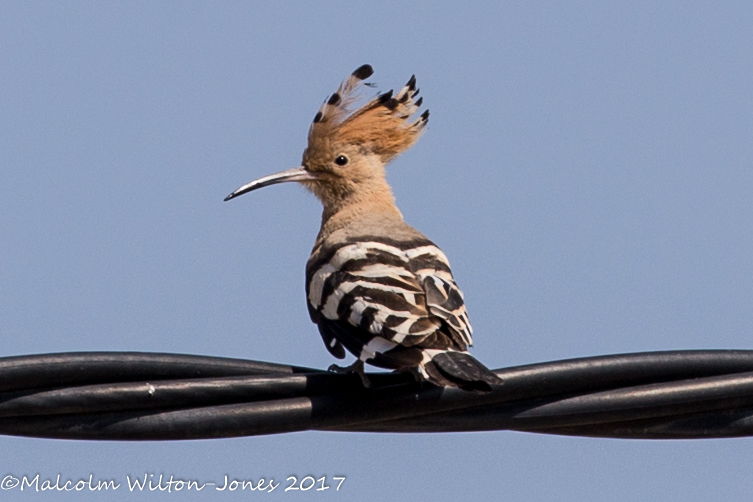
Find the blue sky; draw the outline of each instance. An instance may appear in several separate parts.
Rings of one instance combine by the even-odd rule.
[[[3,355],[85,350],[158,351],[237,357],[324,368],[333,363],[305,309],[302,272],[319,225],[319,202],[299,186],[271,187],[226,204],[222,197],[250,179],[299,165],[310,121],[321,103],[356,66],[371,63],[380,90],[400,87],[414,72],[432,117],[423,139],[388,168],[388,175],[404,217],[445,249],[466,299],[475,331],[474,354],[491,368],[589,355],[671,349],[752,348],[753,310],[753,6],[749,3],[623,2],[327,3],[281,2],[5,2],[0,20],[0,331]],[[433,435],[310,433],[210,441],[125,443],[61,441],[0,437],[0,474],[120,480],[145,473],[221,483],[224,477],[347,476],[340,492],[272,493],[277,499],[391,500],[747,500],[753,490],[753,443],[748,439],[662,442],[568,438],[507,432]],[[188,500],[261,496],[201,492]],[[6,490],[1,497],[34,500],[42,496]],[[136,499],[122,488],[101,500]],[[142,496],[153,501],[176,496],[157,492]]]

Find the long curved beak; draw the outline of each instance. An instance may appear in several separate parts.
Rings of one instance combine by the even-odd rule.
[[[317,176],[303,167],[298,167],[263,177],[246,184],[240,187],[227,196],[223,201],[227,201],[251,191],[271,185],[285,182],[298,181],[313,181],[317,180]]]

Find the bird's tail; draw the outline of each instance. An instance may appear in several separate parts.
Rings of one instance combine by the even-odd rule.
[[[491,386],[503,384],[503,380],[476,359],[470,353],[451,350],[424,350],[425,358],[419,368],[419,372],[430,382],[443,386],[457,387],[465,390],[492,391]]]

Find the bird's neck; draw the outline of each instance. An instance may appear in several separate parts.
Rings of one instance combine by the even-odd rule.
[[[350,197],[331,202],[324,205],[321,227],[317,240],[317,244],[321,243],[336,231],[350,227],[365,226],[372,227],[376,225],[387,227],[394,224],[403,222],[403,217],[395,204],[394,196],[386,182],[383,187],[371,187],[370,190],[352,194]]]

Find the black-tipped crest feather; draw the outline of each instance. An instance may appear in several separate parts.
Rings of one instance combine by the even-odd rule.
[[[372,66],[368,64],[364,64],[355,70],[352,74],[352,76],[360,80],[364,80],[368,78],[373,75],[373,70]]]
[[[312,161],[317,157],[320,147],[325,150],[320,156],[324,161],[331,162],[330,156],[337,152],[326,152],[332,143],[342,142],[346,144],[355,144],[380,156],[385,164],[415,143],[426,123],[426,114],[417,120],[410,119],[417,112],[423,100],[416,102],[415,96],[417,91],[415,74],[399,91],[390,90],[380,94],[368,101],[359,108],[351,110],[351,106],[356,101],[358,88],[364,83],[362,79],[372,75],[373,70],[368,64],[356,70],[341,84],[336,93],[327,100],[320,110],[322,114],[319,121],[312,125],[309,134],[309,145],[306,158]]]

